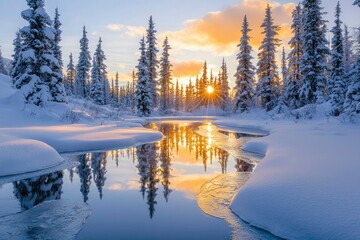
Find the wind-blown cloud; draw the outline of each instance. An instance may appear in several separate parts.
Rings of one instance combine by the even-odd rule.
[[[266,6],[269,1],[257,0],[244,0],[239,3],[231,6],[221,11],[207,13],[203,18],[190,20],[185,22],[183,30],[166,32],[162,35],[167,35],[176,47],[188,50],[199,51],[197,50],[211,51],[218,55],[231,55],[236,51],[236,47],[241,36],[241,27],[244,16],[247,15],[250,27],[253,30],[250,34],[252,38],[251,43],[256,50],[260,44],[263,37],[261,34],[262,30],[260,27],[264,18]],[[273,17],[276,24],[282,28],[279,33],[279,37],[287,44],[291,36],[291,13],[295,6],[294,3],[281,4],[270,0],[269,4],[272,8]]]

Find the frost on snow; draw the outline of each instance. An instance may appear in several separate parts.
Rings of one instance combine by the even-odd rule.
[[[57,200],[55,201],[51,201],[45,202],[29,210],[19,213],[2,217],[0,217],[0,230],[2,239],[15,239],[19,240],[32,239],[75,239],[76,236],[80,231],[85,223],[86,219],[90,216],[91,210],[88,204],[66,200]]]

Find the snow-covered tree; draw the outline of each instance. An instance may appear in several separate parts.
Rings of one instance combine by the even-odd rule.
[[[355,0],[353,4],[354,5],[356,5],[360,7],[360,0]]]
[[[115,102],[118,107],[119,103],[119,76],[118,71],[116,74],[114,88],[115,88],[114,91],[114,96]]]
[[[220,84],[220,91],[219,95],[220,103],[220,108],[225,111],[229,110],[230,106],[229,87],[228,74],[227,70],[227,66],[225,62],[225,60],[224,58],[222,64],[221,68],[220,79],[219,78]],[[215,82],[210,85],[214,87],[216,85]]]
[[[24,67],[23,65],[21,69],[21,66],[18,64],[22,61],[19,61],[20,54],[21,50],[22,41],[21,40],[21,35],[20,31],[16,31],[16,36],[13,42],[14,49],[12,57],[13,57],[12,66],[10,74],[11,78],[12,76],[12,81],[14,81],[15,77],[19,75],[25,71]],[[14,82],[13,83],[14,85]]]
[[[89,50],[89,41],[87,37],[87,32],[85,26],[83,28],[83,36],[80,41],[80,51],[79,58],[76,71],[76,86],[75,84],[76,95],[84,98],[88,96],[88,87],[90,79],[91,59],[91,58]]]
[[[288,56],[288,72],[286,78],[284,82],[284,100],[287,105],[290,109],[295,109],[300,106],[299,101],[299,91],[301,83],[300,60],[301,60],[303,44],[302,43],[301,31],[302,29],[302,22],[301,20],[302,12],[300,4],[292,11],[292,17],[293,21],[291,26],[292,30],[293,36],[289,43],[291,50]]]
[[[283,46],[282,53],[281,63],[281,67],[282,83],[284,87],[286,80],[286,78],[288,73],[286,55],[285,49]]]
[[[169,90],[171,82],[171,68],[172,66],[169,60],[169,51],[171,48],[168,42],[168,38],[166,37],[163,44],[163,51],[162,56],[160,62],[160,78],[159,80],[161,93],[160,94],[160,110],[163,112],[169,110],[170,106],[170,99]]]
[[[360,114],[360,56],[357,61],[354,65],[353,72],[350,85],[349,86],[346,95],[346,99],[344,105],[344,111],[346,115],[350,118]]]
[[[151,113],[153,108],[152,105],[152,95],[151,97],[152,90],[152,86],[150,80],[150,73],[148,69],[148,61],[146,55],[145,43],[145,39],[143,37],[140,42],[140,47],[139,49],[141,54],[139,60],[137,68],[138,69],[137,76],[137,85],[136,94],[137,108],[137,112],[139,116],[149,116]]]
[[[15,76],[13,82],[15,87],[21,91],[26,103],[30,103],[40,106],[44,106],[48,101],[66,102],[66,97],[65,90],[57,69],[59,68],[59,62],[54,56],[53,48],[54,44],[54,30],[52,27],[52,22],[49,16],[44,9],[44,0],[27,0],[27,3],[30,8],[22,12],[22,17],[29,22],[29,25],[24,27],[20,30],[22,41],[21,49],[16,67],[19,70]]]
[[[351,67],[353,63],[352,58],[353,60],[353,42],[351,38],[349,33],[348,26],[346,25],[344,25],[344,64],[345,72],[347,80],[348,81],[348,76],[350,75]],[[347,82],[347,87],[349,84],[349,82]]]
[[[181,107],[181,92],[179,84],[179,83],[178,79],[176,82],[175,89],[174,103],[174,107],[176,111],[179,111]]]
[[[62,53],[60,45],[59,45],[61,41],[61,36],[62,32],[60,28],[62,24],[61,23],[59,17],[60,19],[60,15],[58,11],[58,8],[56,8],[55,11],[55,15],[53,23],[54,33],[54,43],[53,47],[54,57],[58,60],[59,64],[59,68],[62,72],[63,61],[62,60]]]
[[[106,66],[104,62],[106,59],[105,55],[102,49],[102,41],[100,37],[93,59],[93,64],[91,78],[92,82],[90,90],[90,96],[96,104],[103,105],[108,103],[108,96],[109,86],[107,86],[108,83]]]
[[[263,40],[259,49],[258,59],[259,59],[257,66],[258,66],[257,73],[258,77],[257,94],[261,99],[261,104],[267,111],[271,110],[275,107],[277,103],[277,99],[279,92],[279,76],[275,57],[276,49],[280,44],[280,40],[276,38],[279,30],[279,26],[275,25],[273,20],[270,6],[268,5],[266,9],[266,13],[265,18],[261,26],[265,30],[261,33],[265,35]]]
[[[158,103],[157,88],[157,71],[159,67],[159,62],[157,59],[157,54],[159,50],[157,48],[157,41],[156,34],[155,25],[153,21],[152,16],[150,16],[148,30],[147,28],[146,42],[147,46],[146,55],[148,61],[147,65],[149,73],[151,88],[151,95],[152,107],[156,107]]]
[[[6,74],[8,74],[5,68],[5,65],[4,60],[2,55],[1,46],[0,48],[0,74],[8,75]]]
[[[325,72],[327,68],[327,58],[329,51],[327,44],[328,43],[325,36],[326,30],[325,22],[322,17],[323,14],[321,5],[321,0],[304,0],[303,5],[303,21],[302,32],[303,52],[301,59],[300,70],[302,74],[302,84],[299,92],[300,106],[316,103],[320,103],[324,102],[324,98],[326,83],[326,76]]]
[[[235,82],[235,89],[234,112],[238,111],[242,112],[248,110],[252,103],[252,99],[254,94],[254,86],[253,88],[254,80],[254,74],[255,68],[251,61],[253,58],[251,53],[253,48],[250,45],[250,40],[249,33],[251,30],[248,25],[247,17],[245,16],[243,21],[242,30],[241,29],[242,35],[239,45],[238,44],[239,49],[239,53],[237,55],[237,59],[238,63],[237,70],[236,74],[234,75],[236,79]]]
[[[333,35],[331,43],[332,46],[331,51],[331,69],[328,89],[330,98],[330,102],[332,106],[332,114],[336,116],[340,115],[342,111],[345,98],[346,87],[345,78],[344,55],[344,47],[343,45],[344,41],[341,27],[342,23],[340,19],[341,8],[340,7],[340,3],[338,2],[336,7],[335,16],[335,25],[331,31]]]
[[[72,52],[69,56],[69,63],[67,66],[66,77],[66,81],[65,86],[68,94],[74,95],[75,93],[75,85],[76,73],[75,66],[73,62],[73,57]]]

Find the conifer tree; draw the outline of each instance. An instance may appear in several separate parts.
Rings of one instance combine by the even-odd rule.
[[[281,68],[282,80],[282,84],[285,85],[286,79],[286,77],[288,73],[287,65],[286,54],[284,46],[282,50]]]
[[[8,75],[6,74],[8,74],[5,68],[5,65],[4,60],[2,56],[1,46],[0,49],[0,74]]]
[[[344,54],[344,48],[343,43],[344,41],[342,33],[340,15],[341,11],[340,4],[338,1],[336,8],[335,15],[335,25],[332,29],[333,37],[331,42],[332,46],[331,57],[331,71],[329,83],[329,90],[330,102],[332,106],[332,114],[336,116],[340,115],[342,111],[345,98],[345,86],[346,88],[345,79]]]
[[[197,81],[199,81],[198,90],[198,102],[199,106],[203,106],[207,103],[206,100],[207,100],[206,91],[208,84],[209,80],[207,74],[207,62],[205,61],[204,63],[202,75],[200,79]]]
[[[57,71],[59,64],[58,60],[54,57],[53,47],[54,43],[54,30],[52,27],[52,22],[49,16],[44,9],[44,0],[27,0],[27,3],[30,8],[22,12],[22,17],[29,22],[29,26],[23,27],[20,31],[22,41],[21,48],[16,66],[17,70],[14,71],[18,74],[13,76],[13,83],[16,88],[21,90],[22,94],[26,103],[34,104],[40,106],[45,106],[49,101],[66,102],[66,96],[63,84],[60,80],[61,76],[60,77]]]
[[[344,64],[346,79],[346,85],[348,88],[349,82],[349,78],[348,80],[351,71],[351,67],[353,63],[352,59],[353,57],[353,50],[352,52],[353,45],[353,41],[352,41],[348,30],[348,26],[346,25],[344,25]]]
[[[275,107],[277,103],[277,97],[279,94],[279,77],[275,57],[276,49],[279,45],[280,40],[276,38],[279,30],[279,26],[275,25],[271,14],[271,9],[269,5],[267,5],[265,18],[261,26],[265,30],[261,33],[265,35],[261,45],[259,49],[258,59],[259,59],[257,66],[258,66],[257,73],[258,77],[257,94],[261,99],[262,107],[269,111]]]
[[[180,110],[181,105],[180,101],[181,103],[180,95],[181,95],[180,91],[179,82],[177,79],[175,87],[174,107],[177,112],[178,111]]]
[[[114,96],[115,102],[118,107],[119,103],[119,75],[117,71],[115,78],[114,91]]]
[[[160,110],[163,112],[167,111],[170,107],[170,95],[169,90],[171,82],[171,68],[172,66],[169,60],[169,51],[171,48],[168,42],[168,38],[166,37],[163,44],[163,51],[162,56],[160,62],[160,86],[161,90],[160,97]]]
[[[83,28],[83,36],[80,41],[80,51],[78,63],[76,73],[77,71],[76,78],[76,95],[80,97],[85,98],[88,96],[88,92],[89,92],[88,86],[90,82],[90,74],[91,62],[91,58],[89,50],[89,41],[87,37],[87,32],[85,26]]]
[[[229,89],[229,84],[228,77],[227,66],[225,62],[225,60],[223,57],[222,67],[221,65],[220,86],[220,92],[219,96],[220,100],[220,108],[225,111],[227,111],[228,110],[230,106]],[[212,85],[213,87],[217,84],[214,83],[217,81],[214,81]]]
[[[72,52],[69,56],[69,64],[67,65],[66,82],[65,86],[68,94],[74,95],[75,93],[75,85],[76,73],[75,66],[73,62],[73,57]]]
[[[301,81],[300,62],[302,54],[302,49],[303,47],[301,34],[302,28],[302,12],[300,4],[292,11],[292,27],[291,25],[293,36],[289,43],[290,48],[291,48],[290,52],[288,56],[288,73],[286,77],[286,81],[284,81],[284,100],[287,106],[291,109],[295,109],[300,106],[299,99],[299,90],[301,85]]]
[[[54,46],[53,44],[54,57],[58,60],[59,64],[59,69],[61,73],[63,65],[62,57],[62,53],[60,45],[59,45],[62,39],[61,40],[61,36],[62,32],[60,28],[62,24],[61,23],[59,17],[60,19],[60,15],[58,11],[58,8],[56,8],[55,11],[55,15],[53,23],[54,33]]]
[[[143,37],[140,42],[140,47],[139,49],[141,54],[139,60],[137,68],[138,69],[137,76],[136,100],[137,104],[137,112],[139,116],[148,116],[151,114],[152,110],[152,100],[151,95],[152,91],[152,87],[150,83],[150,73],[148,69],[148,61],[146,55],[145,44],[145,40]]]
[[[253,86],[254,82],[254,72],[255,68],[251,61],[253,58],[251,54],[252,48],[250,45],[250,40],[249,33],[251,30],[248,25],[247,17],[245,16],[243,21],[242,30],[241,29],[242,35],[239,45],[238,44],[239,50],[237,57],[238,65],[236,74],[234,75],[236,79],[235,82],[235,89],[234,87],[235,93],[234,112],[238,111],[238,110],[242,112],[248,110],[252,103],[252,99],[254,94],[254,90]]]
[[[106,59],[105,55],[102,49],[102,41],[100,37],[97,47],[97,48],[94,54],[93,62],[92,75],[92,83],[90,93],[90,95],[94,102],[100,105],[103,105],[108,103],[109,99],[109,88],[108,83],[106,66],[104,62]]]
[[[353,4],[354,5],[358,5],[360,8],[360,0],[355,0]]]
[[[320,103],[324,102],[324,98],[326,83],[326,74],[327,64],[326,62],[329,51],[327,44],[328,43],[325,36],[326,28],[325,22],[322,17],[321,0],[304,0],[303,5],[303,21],[302,32],[303,52],[301,59],[300,70],[302,74],[301,87],[299,92],[300,106],[316,103]]]
[[[22,61],[19,61],[21,49],[21,43],[22,45],[21,39],[21,35],[20,31],[17,31],[16,33],[16,37],[13,42],[14,49],[12,57],[13,57],[12,66],[10,74],[11,77],[13,82],[15,78],[18,74],[19,75],[25,71],[25,69],[21,69],[20,65],[18,64]],[[13,84],[14,86],[14,81]]]
[[[158,51],[157,46],[157,41],[156,34],[155,25],[153,21],[152,16],[150,16],[148,30],[147,28],[146,42],[147,46],[146,55],[148,61],[147,65],[149,73],[150,73],[151,95],[152,107],[156,107],[158,103],[157,90],[157,71],[159,67],[159,62],[157,59],[157,55]]]

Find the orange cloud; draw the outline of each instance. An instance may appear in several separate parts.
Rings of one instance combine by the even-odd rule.
[[[250,34],[252,38],[251,43],[256,51],[263,38],[260,26],[264,18],[266,5],[269,1],[257,0],[243,0],[242,2],[231,6],[221,11],[213,12],[209,13],[200,19],[188,20],[185,24],[183,29],[173,32],[162,33],[168,36],[175,46],[190,50],[200,50],[213,51],[217,54],[226,55],[231,55],[236,51],[236,47],[241,36],[241,27],[244,16],[247,15],[250,27],[253,30]],[[280,26],[279,38],[287,43],[291,36],[291,13],[295,6],[295,3],[282,4],[275,2],[269,2],[272,8],[273,17],[276,24]]]
[[[200,61],[185,61],[181,62],[174,62],[173,65],[173,77],[176,78],[192,77],[193,76],[199,75],[202,70],[203,65],[204,63]]]

